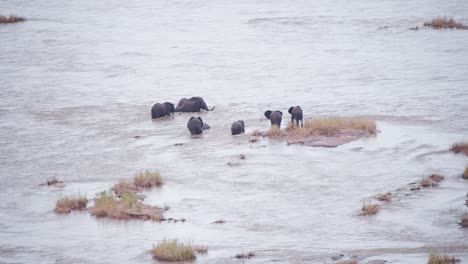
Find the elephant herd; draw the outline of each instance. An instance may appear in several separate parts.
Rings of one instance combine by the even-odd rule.
[[[171,102],[158,103],[154,104],[151,110],[151,114],[153,119],[172,115],[176,112],[199,112],[202,110],[213,111],[215,107],[209,109],[202,97],[191,97],[190,99],[182,98],[176,107]],[[206,123],[204,123],[201,117],[194,117],[192,116],[187,123],[187,127],[192,135],[198,135],[203,133],[203,130],[206,130],[210,128]],[[291,121],[293,125],[295,121],[298,127],[300,122],[303,128],[303,112],[300,106],[289,107],[288,111],[291,115]],[[273,111],[269,110],[264,113],[266,118],[270,120],[272,126],[280,127],[283,113],[279,110]],[[245,125],[243,120],[239,120],[232,123],[231,128],[231,135],[237,135],[245,132]]]

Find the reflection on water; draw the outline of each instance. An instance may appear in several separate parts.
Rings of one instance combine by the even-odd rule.
[[[0,2],[1,10],[31,18],[29,22],[1,27],[0,72],[2,84],[0,91],[0,200],[0,263],[114,263],[122,260],[132,263],[154,263],[147,251],[158,240],[175,238],[208,246],[210,253],[197,259],[199,263],[239,262],[231,256],[243,251],[255,251],[257,256],[248,261],[253,263],[280,262],[332,262],[330,257],[342,254],[367,259],[385,259],[399,263],[423,263],[430,249],[437,248],[468,261],[467,232],[456,225],[462,212],[468,185],[459,176],[467,162],[466,157],[445,151],[453,142],[465,139],[468,122],[467,36],[465,31],[421,29],[417,31],[408,30],[435,16],[449,14],[462,19],[468,17],[468,4],[457,1],[428,4],[422,0],[409,3],[360,0],[352,5],[345,1],[298,2],[207,1],[72,2],[30,1]],[[248,135],[230,136],[230,126],[233,121],[244,119],[247,133],[270,127],[262,112],[271,108],[287,111],[291,105],[301,105],[307,117],[329,115],[368,116],[378,121],[380,134],[332,149],[291,146],[265,139],[249,144]],[[146,193],[146,202],[171,207],[166,216],[187,219],[185,223],[161,223],[96,219],[83,212],[57,216],[52,210],[57,197],[79,192],[91,198],[121,178],[130,178],[137,170],[158,169],[166,180],[163,187]],[[172,118],[150,121],[152,103],[168,101],[176,103],[181,97],[202,96],[216,111],[199,114],[212,128],[199,138],[191,138],[185,124],[193,114],[177,114]],[[439,187],[398,196],[375,217],[358,217],[360,205],[378,192],[397,190],[434,172],[447,176]],[[68,184],[62,190],[39,185],[49,177],[58,177]],[[222,225],[210,224],[219,218],[227,221]],[[282,122],[288,123],[289,115],[285,114]],[[226,166],[230,161],[240,166]]]

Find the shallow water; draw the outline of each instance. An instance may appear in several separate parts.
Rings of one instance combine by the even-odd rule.
[[[449,15],[468,24],[468,3],[461,1],[327,1],[162,1],[75,1],[0,1],[0,12],[26,16],[30,21],[12,25],[0,25],[0,125],[2,133],[0,146],[0,263],[154,263],[148,251],[153,244],[164,239],[178,239],[209,247],[209,253],[198,258],[197,263],[235,263],[234,254],[244,251],[256,251],[251,263],[333,263],[330,257],[342,254],[368,260],[385,259],[395,263],[424,263],[429,252],[435,249],[455,255],[468,262],[468,232],[457,225],[463,212],[468,183],[459,177],[468,159],[446,151],[452,143],[467,138],[468,116],[468,31],[421,29],[417,31],[409,30],[438,15]],[[377,136],[359,140],[333,149],[292,146],[267,140],[249,144],[247,135],[232,137],[229,132],[232,121],[244,119],[249,134],[256,129],[267,129],[270,123],[262,116],[266,109],[281,110],[285,113],[283,124],[288,124],[287,108],[300,104],[308,117],[329,115],[366,116],[376,119],[380,132]],[[95,219],[85,212],[57,215],[52,211],[57,197],[79,192],[91,197],[123,178],[130,178],[140,169],[158,169],[166,180],[162,188],[146,192],[146,202],[171,207],[165,216],[188,219],[185,223],[162,223]],[[216,111],[200,114],[212,128],[199,139],[191,139],[185,125],[192,114],[176,114],[173,118],[151,121],[149,112],[153,103],[166,101],[177,102],[181,97],[202,96]],[[447,176],[439,187],[410,193],[401,192],[374,217],[358,216],[361,205],[380,192],[397,190],[434,172]],[[66,188],[38,186],[51,176],[65,180]],[[226,219],[225,225],[210,224],[217,219]],[[241,164],[233,167],[227,166],[228,162]]]

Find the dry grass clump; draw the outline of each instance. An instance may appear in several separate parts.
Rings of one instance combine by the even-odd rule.
[[[459,142],[452,145],[450,150],[454,152],[455,153],[462,153],[466,155],[468,155],[468,142]]]
[[[279,138],[283,136],[284,134],[279,127],[275,126],[272,126],[268,131],[264,133],[264,136],[266,136],[270,138]]]
[[[467,168],[466,166],[463,174],[462,177],[463,179],[467,179],[468,181],[468,165]]]
[[[460,260],[454,257],[453,257],[446,255],[440,255],[435,253],[431,253],[429,257],[428,264],[453,264],[459,262]]]
[[[235,255],[235,258],[242,259],[247,259],[251,258],[255,256],[255,253],[253,252],[245,252],[247,253],[241,252],[243,253],[239,253]]]
[[[298,134],[301,136],[313,136],[322,135],[331,136],[336,134],[343,130],[357,130],[365,132],[372,135],[376,134],[377,130],[376,123],[370,119],[357,117],[353,118],[333,117],[328,117],[326,118],[314,119],[306,121],[303,128],[299,128],[291,126],[288,127],[288,132]]]
[[[145,170],[135,175],[133,184],[137,187],[144,188],[149,188],[162,185],[162,178],[159,173],[160,172],[154,172],[147,170]]]
[[[211,223],[216,224],[222,224],[226,223],[226,221],[222,219],[218,219],[220,220],[217,220]]]
[[[128,181],[124,180],[120,180],[117,184],[116,183],[112,189],[117,196],[119,197],[123,194],[125,193],[130,194],[136,194],[138,191],[138,187],[136,186],[132,183]]]
[[[335,263],[338,264],[358,264],[358,261],[356,260],[348,260],[346,261],[342,261]]]
[[[249,142],[251,143],[255,143],[259,141],[258,137],[257,136],[253,136],[249,138]]]
[[[55,178],[51,178],[47,180],[47,185],[50,185],[48,186],[53,185],[61,184],[64,182],[60,180],[58,180],[58,179],[54,177]]]
[[[468,227],[468,213],[464,213],[461,218],[461,220],[460,225],[464,228]]]
[[[425,21],[424,26],[431,27],[435,29],[443,29],[447,28],[452,29],[468,29],[468,26],[463,25],[461,22],[457,22],[452,18],[442,17],[438,17],[429,22],[426,22]]]
[[[426,178],[425,178],[420,182],[420,186],[425,188],[430,187],[436,187],[440,181],[444,180],[444,176],[437,174],[432,174],[432,175]]]
[[[78,195],[74,196],[70,196],[61,198],[57,200],[56,205],[54,211],[57,213],[69,213],[73,210],[85,210],[88,200],[85,196]]]
[[[254,130],[252,133],[252,136],[256,137],[260,137],[264,136],[263,132],[262,132],[258,130]]]
[[[208,250],[209,249],[205,246],[194,246],[194,249],[197,253],[202,254],[207,254]]]
[[[0,24],[15,23],[22,22],[26,21],[26,18],[18,16],[12,15],[7,16],[1,15],[0,16]]]
[[[165,261],[187,261],[196,259],[194,247],[189,243],[185,244],[186,243],[180,243],[175,240],[169,241],[165,240],[152,247],[151,253],[153,257],[158,260]]]
[[[392,197],[390,196],[393,195],[389,192],[385,192],[387,193],[382,193],[376,196],[376,199],[380,201],[389,202],[390,202]]]
[[[97,217],[106,217],[114,219],[129,219],[133,218],[147,220],[160,221],[164,219],[163,214],[162,214],[164,210],[160,208],[144,204],[139,201],[136,195],[126,193],[122,193],[120,199],[118,199],[108,192],[102,192],[99,197],[95,197],[95,202],[93,207],[88,210],[93,215]]]
[[[367,216],[374,215],[378,213],[380,209],[380,205],[370,203],[372,204],[363,204],[362,208],[361,209],[361,215]]]

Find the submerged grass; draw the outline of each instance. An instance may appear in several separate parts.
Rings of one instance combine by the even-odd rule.
[[[444,181],[444,176],[437,174],[432,174],[432,175],[428,177],[421,180],[420,185],[420,186],[425,188],[430,187],[436,187],[443,179]]]
[[[461,227],[466,228],[468,227],[468,213],[464,213],[461,218],[461,222],[460,223]]]
[[[468,155],[468,142],[458,142],[452,145],[450,150],[454,152],[455,153],[461,153],[467,155]]]
[[[242,259],[247,259],[251,258],[255,256],[255,253],[253,252],[241,252],[243,253],[239,253],[235,255],[235,258]]]
[[[54,211],[57,213],[69,213],[73,210],[82,210],[86,209],[86,207],[88,200],[85,196],[77,195],[73,195],[71,196],[63,197],[57,200],[56,205]]]
[[[376,199],[380,201],[390,202],[392,197],[390,196],[393,195],[389,192],[385,192],[387,193],[382,193],[376,196]]]
[[[12,15],[7,16],[1,15],[0,16],[0,24],[16,23],[21,22],[27,21],[26,20],[26,18],[18,16]]]
[[[151,253],[154,259],[164,261],[186,261],[193,260],[196,258],[195,254],[195,250],[193,246],[189,243],[180,243],[176,240],[167,241],[169,240],[164,240],[152,248]]]
[[[162,178],[159,172],[154,172],[149,170],[145,170],[138,173],[134,176],[133,183],[136,187],[143,188],[150,188],[155,186],[159,186],[163,184]]]
[[[458,263],[460,260],[454,257],[453,257],[446,255],[440,255],[436,253],[431,253],[429,257],[428,264],[451,264]]]
[[[468,29],[468,26],[465,25],[460,22],[455,21],[453,18],[441,17],[437,17],[432,20],[432,21],[424,23],[424,26],[431,27],[435,29],[447,29],[445,28],[454,29]]]
[[[371,204],[363,204],[362,208],[361,209],[361,215],[367,216],[374,215],[378,213],[380,209],[380,205],[379,204],[375,204],[369,203]]]

